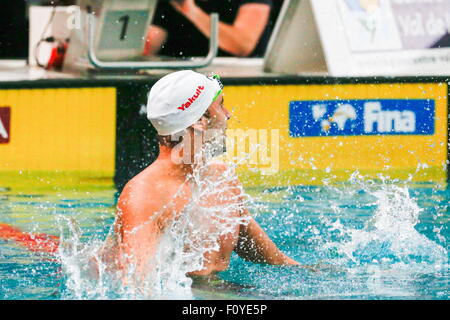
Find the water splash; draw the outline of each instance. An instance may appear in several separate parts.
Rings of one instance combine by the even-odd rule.
[[[347,238],[343,241],[329,243],[327,247],[335,247],[347,260],[350,265],[376,265],[391,268],[409,266],[409,268],[416,267],[433,268],[437,270],[445,269],[448,264],[448,253],[446,249],[437,243],[431,240],[416,230],[416,226],[419,222],[419,217],[422,210],[417,203],[411,196],[407,185],[393,184],[388,180],[382,178],[381,184],[365,179],[356,171],[350,179],[351,183],[375,198],[373,215],[362,229],[356,229],[343,226],[338,220],[333,223],[332,228],[341,232],[342,239]]]
[[[117,238],[111,229],[107,242],[92,239],[87,243],[81,241],[81,232],[73,221],[66,221],[69,231],[65,238],[62,231],[62,244],[60,248],[59,255],[66,280],[63,298],[70,299],[193,299],[192,280],[187,274],[204,269],[207,255],[220,249],[220,239],[236,231],[238,225],[247,223],[251,217],[236,215],[252,200],[241,190],[241,194],[223,200],[222,194],[227,194],[230,180],[235,179],[234,166],[228,166],[219,179],[209,179],[206,173],[209,170],[207,166],[200,166],[195,168],[191,176],[187,179],[186,183],[190,183],[192,194],[192,199],[185,207],[182,213],[172,212],[173,220],[165,229],[158,243],[156,253],[147,264],[148,268],[144,278],[138,276],[135,266],[127,266],[126,270],[119,270],[114,267],[117,263],[111,264],[111,256],[108,252],[105,258],[105,247],[109,250],[117,245]],[[218,200],[215,204],[205,205],[203,199],[214,194]],[[161,213],[155,213],[152,219]]]
[[[332,264],[337,270],[312,272],[300,269],[251,264],[233,255],[230,268],[220,274],[220,279],[252,287],[244,290],[254,297],[265,299],[412,299],[449,299],[448,285],[450,277],[448,265],[449,232],[448,223],[448,204],[450,189],[445,190],[434,184],[407,184],[386,179],[370,180],[355,173],[355,178],[346,185],[310,186],[295,186],[260,189],[251,194],[256,198],[260,197],[256,211],[253,202],[250,209],[262,227],[284,252],[303,264]],[[11,242],[0,242],[0,296],[7,299],[59,299],[128,299],[145,297],[145,292],[138,291],[138,285],[125,286],[115,279],[115,274],[106,263],[100,265],[99,276],[96,264],[89,264],[91,257],[97,257],[102,262],[101,248],[106,245],[104,241],[111,224],[113,211],[108,207],[114,204],[112,195],[105,198],[103,192],[99,198],[95,193],[80,201],[64,199],[61,211],[57,199],[47,196],[38,201],[24,202],[22,197],[17,198],[18,202],[9,202],[8,206],[14,207],[19,202],[21,218],[24,212],[32,212],[38,224],[34,231],[50,233],[58,226],[64,227],[64,243],[59,254],[66,256],[60,273],[60,262],[48,263],[48,257],[38,256]],[[181,288],[181,281],[190,279],[183,274],[166,275],[162,273],[178,272],[174,269],[160,270],[162,289],[172,280],[177,297],[208,297],[186,281],[186,287]],[[240,287],[238,293],[214,287],[225,299],[242,297]],[[5,221],[27,231],[26,224],[15,220],[16,215]],[[159,265],[171,265],[170,255],[165,255],[168,261]],[[54,221],[55,214],[61,215],[61,222]],[[77,223],[64,219],[74,217]],[[66,209],[67,203],[71,204],[70,210]],[[207,293],[214,291],[208,286]],[[166,235],[169,242],[172,235]],[[100,210],[108,214],[99,214]],[[76,229],[79,223],[81,231]],[[99,209],[97,203],[103,204]]]

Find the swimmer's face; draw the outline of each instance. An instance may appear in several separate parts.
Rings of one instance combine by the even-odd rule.
[[[225,108],[224,103],[224,99],[223,94],[220,94],[214,102],[210,105],[208,109],[209,115],[209,122],[208,129],[217,129],[225,131],[227,127],[227,122],[231,117],[231,113]]]
[[[226,134],[227,122],[231,117],[231,113],[225,108],[224,103],[224,98],[222,93],[217,98],[209,107],[207,111],[207,121],[205,134],[203,138],[203,142],[205,143],[206,153],[213,157],[223,154],[226,150]]]
[[[208,108],[203,117],[193,125],[191,127],[189,139],[184,140],[192,143],[184,143],[183,146],[189,148],[190,144],[189,156],[188,156],[190,163],[197,163],[197,161],[204,161],[204,157],[217,156],[226,152],[226,136],[227,120],[231,118],[231,114],[225,107],[223,94],[220,94],[212,104]],[[203,147],[199,149],[197,142],[200,142]]]

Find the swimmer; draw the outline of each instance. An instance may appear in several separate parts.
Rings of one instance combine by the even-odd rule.
[[[191,146],[191,154],[179,146],[210,130],[224,137],[227,123],[232,114],[224,107],[223,86],[217,76],[209,77],[193,71],[185,70],[171,73],[158,80],[150,90],[147,107],[147,117],[158,132],[159,146],[159,155],[153,163],[129,181],[124,188],[118,200],[118,209],[114,229],[117,236],[117,245],[121,255],[127,258],[121,262],[124,268],[130,265],[135,266],[137,272],[146,273],[147,264],[157,252],[158,243],[168,226],[182,215],[184,208],[193,198],[192,184],[187,183],[197,166],[204,166],[204,179],[221,184],[220,192],[211,192],[202,198],[202,206],[209,207],[221,202],[232,208],[239,208],[226,213],[231,218],[245,218],[245,223],[237,224],[225,234],[220,235],[217,240],[220,248],[205,253],[203,268],[189,272],[189,276],[207,276],[228,269],[232,252],[236,252],[243,259],[257,263],[265,263],[275,265],[300,265],[280,251],[246,209],[241,185],[237,178],[224,180],[222,176],[227,173],[228,168],[225,163],[217,161],[205,162],[205,156],[197,157],[199,153]],[[201,138],[201,149],[208,141]]]
[[[199,277],[214,278],[217,272],[226,270],[230,263],[230,258],[233,251],[247,261],[277,265],[308,267],[302,266],[279,250],[250,214],[245,206],[245,199],[241,184],[235,175],[229,175],[230,169],[225,163],[210,159],[206,156],[205,147],[213,141],[224,141],[226,127],[231,115],[224,105],[223,87],[217,76],[210,77],[191,71],[186,70],[171,73],[158,80],[150,90],[147,108],[147,117],[158,132],[159,147],[159,155],[155,161],[126,184],[118,200],[117,211],[113,232],[106,240],[100,251],[87,262],[88,269],[92,276],[99,276],[100,264],[113,273],[119,271],[125,284],[130,280],[138,283],[154,266],[153,262],[164,234],[176,220],[189,213],[185,210],[193,201],[195,188],[198,187],[198,181],[193,181],[194,171],[201,172],[201,179],[208,187],[207,192],[202,193],[197,207],[191,207],[199,218],[193,228],[206,230],[207,236],[218,235],[214,242],[219,245],[212,250],[204,250],[202,267],[197,270],[190,270],[186,275],[195,280]],[[56,255],[60,246],[70,248],[70,243],[62,244],[58,237],[42,234],[30,234],[5,224],[0,224],[0,239],[13,240],[36,252],[48,253]],[[215,217],[207,216],[208,208],[225,208]],[[187,239],[190,244],[186,244],[184,249],[189,250],[189,246],[196,245],[195,240]],[[220,148],[215,148],[214,155],[220,153]],[[224,224],[210,223],[215,219]],[[131,280],[130,271],[135,272]],[[230,224],[231,219],[237,223]],[[223,227],[223,230],[212,230]],[[201,139],[194,139],[200,135]],[[196,147],[198,141],[200,146]]]

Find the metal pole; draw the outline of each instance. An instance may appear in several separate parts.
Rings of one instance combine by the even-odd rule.
[[[102,61],[98,59],[95,53],[95,47],[94,43],[95,37],[95,16],[92,14],[88,14],[88,22],[89,26],[88,35],[88,59],[94,67],[100,70],[109,70],[128,69],[132,70],[143,69],[171,69],[194,68],[206,67],[206,66],[210,65],[217,54],[218,48],[218,29],[219,17],[217,13],[211,13],[210,26],[211,30],[209,44],[209,51],[206,57],[201,59],[195,58],[191,60],[175,61],[164,62],[156,61],[141,61],[137,62],[129,61]]]

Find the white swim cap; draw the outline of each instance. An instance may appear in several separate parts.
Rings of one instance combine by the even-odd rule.
[[[200,119],[207,109],[222,91],[223,87],[218,76],[208,77],[202,74],[189,70],[184,70],[171,73],[163,77],[154,84],[150,91],[147,106],[147,117],[156,129],[159,135],[169,135],[174,134],[192,125]]]

